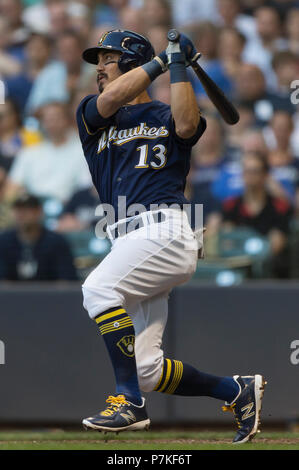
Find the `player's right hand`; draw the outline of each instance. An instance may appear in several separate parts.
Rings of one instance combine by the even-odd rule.
[[[186,35],[182,33],[181,32],[179,41],[181,50],[185,55],[186,56],[186,60],[189,65],[195,60],[195,61],[199,58],[201,54],[198,53],[193,43],[190,38]]]
[[[169,42],[168,48],[166,50],[166,54],[173,52],[179,53],[180,51],[184,55],[185,59],[185,63],[186,67],[190,66],[194,63],[201,57],[201,53],[198,53],[193,43],[190,38],[186,35],[175,30],[173,31],[179,36],[177,41],[173,41]],[[169,64],[171,60],[171,55],[168,59]],[[175,45],[177,45],[175,51],[174,51]]]

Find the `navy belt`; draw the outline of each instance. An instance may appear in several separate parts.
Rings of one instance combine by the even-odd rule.
[[[113,240],[114,240],[127,234],[144,227],[153,223],[160,223],[166,221],[166,216],[163,212],[159,211],[160,212],[146,213],[146,212],[141,215],[119,222],[113,226],[108,227],[109,230],[108,233]]]

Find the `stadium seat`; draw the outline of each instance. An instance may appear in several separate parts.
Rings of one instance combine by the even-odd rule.
[[[196,278],[216,281],[216,279],[222,279],[224,284],[230,280],[229,276],[219,275],[219,273],[226,272],[234,273],[230,276],[232,284],[241,282],[246,278],[258,278],[268,276],[268,263],[270,256],[270,244],[267,238],[263,237],[253,230],[240,228],[229,231],[220,231],[217,240],[217,246],[215,256],[209,257],[204,262],[199,262],[196,274]]]
[[[55,230],[57,225],[58,219],[60,216],[63,210],[63,204],[58,200],[54,198],[46,197],[40,197],[39,199],[40,199],[42,204],[44,216],[44,225],[50,230]]]
[[[294,278],[298,279],[299,277],[299,220],[297,219],[293,219],[290,228],[289,242],[290,252],[290,261],[291,277]]]
[[[224,263],[204,261],[199,261],[196,272],[193,278],[197,281],[206,281],[211,282],[223,287],[228,286],[237,285],[241,284],[246,277],[246,268],[238,268],[234,269],[229,267]]]
[[[94,230],[88,230],[84,231],[68,232],[63,234],[70,244],[73,255],[75,260],[75,264],[80,278],[84,278],[108,253],[110,249],[110,242],[106,239],[100,239],[95,236]]]

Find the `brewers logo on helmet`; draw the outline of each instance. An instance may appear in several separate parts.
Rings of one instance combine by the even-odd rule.
[[[124,73],[128,72],[131,68],[140,66],[152,60],[155,56],[155,52],[151,44],[147,38],[137,33],[127,30],[121,30],[117,29],[104,33],[101,37],[96,47],[86,49],[83,53],[82,57],[87,62],[96,65],[98,64],[98,55],[101,50],[109,50],[121,52],[121,55],[118,64],[120,70]]]

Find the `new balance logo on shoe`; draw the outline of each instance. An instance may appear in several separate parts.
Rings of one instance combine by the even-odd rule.
[[[242,412],[246,411],[245,412],[242,416],[241,420],[243,421],[255,415],[255,411],[251,412],[252,408],[254,407],[254,403],[252,402],[250,403],[242,408],[241,411]]]
[[[126,420],[128,424],[130,424],[136,421],[136,418],[134,414],[129,410],[128,409],[127,413],[120,413],[120,417],[121,416]]]

